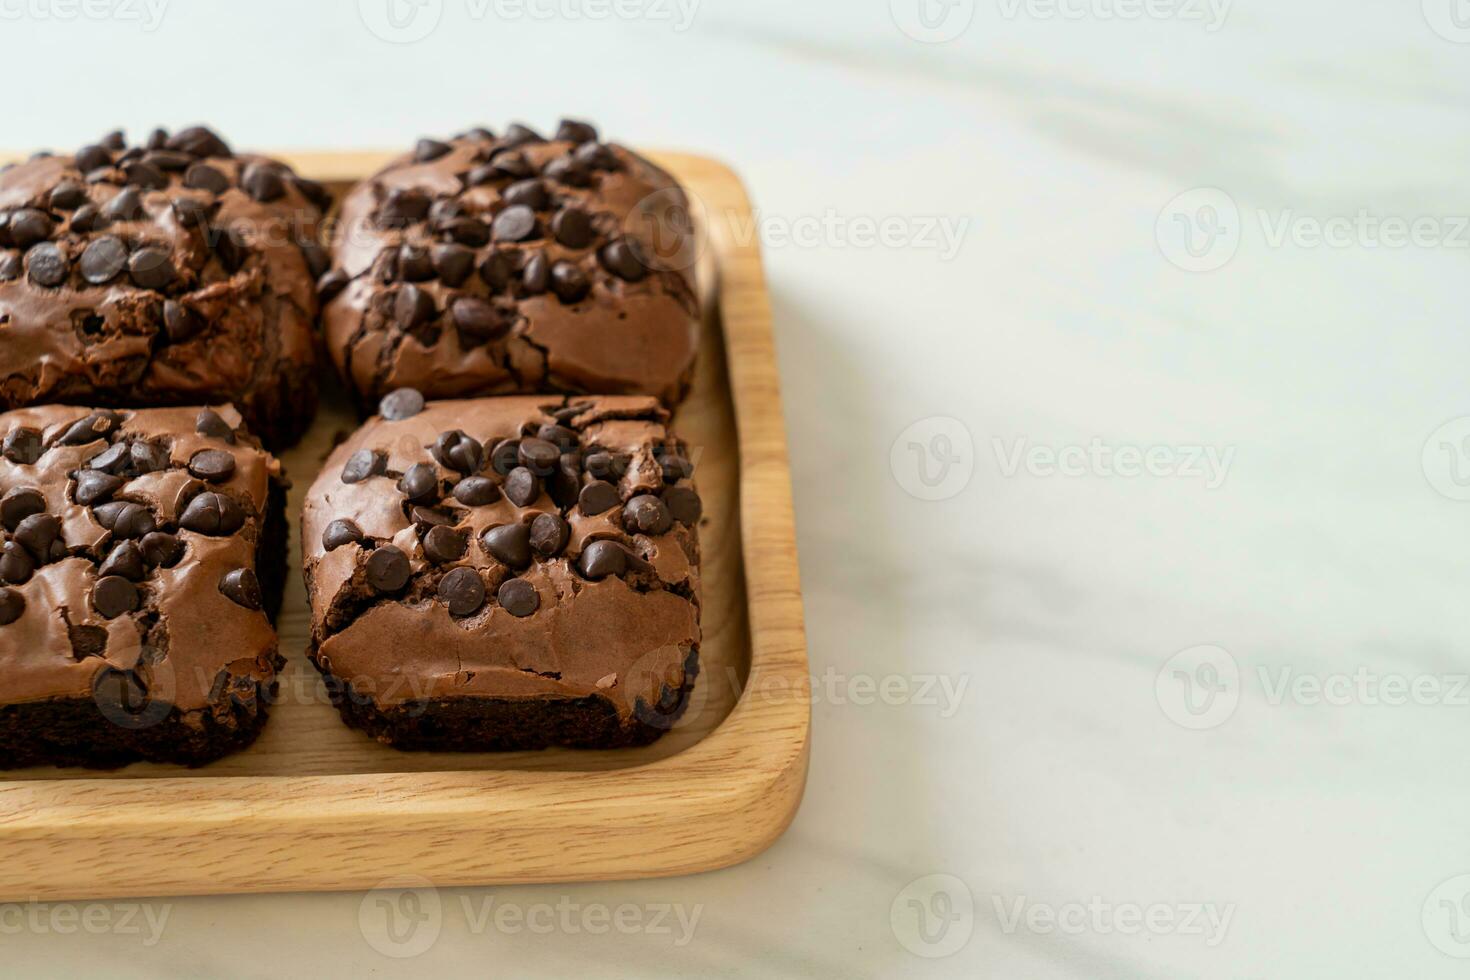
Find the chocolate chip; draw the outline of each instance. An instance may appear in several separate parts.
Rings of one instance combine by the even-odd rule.
[[[195,163],[186,170],[183,180],[183,184],[186,188],[202,190],[218,195],[228,190],[231,185],[229,179],[218,169],[203,163]]]
[[[37,285],[45,287],[58,287],[67,279],[68,265],[65,255],[55,243],[46,242],[32,247],[26,254],[26,261],[29,279]]]
[[[8,625],[19,619],[25,610],[25,600],[21,593],[16,590],[7,588],[0,588],[0,626]]]
[[[520,242],[534,237],[537,223],[535,212],[523,205],[512,205],[501,212],[493,219],[491,227],[492,236],[496,241]]]
[[[477,473],[483,465],[483,446],[477,441],[458,429],[440,434],[431,450],[433,456],[445,467],[469,475]]]
[[[112,155],[107,148],[99,145],[88,145],[77,151],[74,160],[74,164],[78,170],[85,173],[112,165]]]
[[[368,583],[377,591],[385,593],[397,592],[407,584],[411,573],[411,565],[407,556],[398,548],[390,544],[377,549],[370,555],[366,565],[366,575]]]
[[[119,239],[113,236],[104,236],[91,242],[81,254],[78,265],[83,279],[94,285],[102,285],[114,279],[126,267],[128,260],[127,246]]]
[[[404,494],[410,502],[430,502],[438,499],[439,483],[436,469],[428,463],[418,463],[410,467],[403,475],[397,484],[398,490]]]
[[[585,468],[589,475],[596,479],[617,482],[627,471],[630,461],[628,457],[614,454],[606,451],[598,451],[588,455],[585,460]]]
[[[211,483],[225,483],[234,475],[236,464],[233,455],[228,452],[220,450],[202,450],[191,456],[187,469],[193,476]]]
[[[459,287],[469,277],[474,267],[474,253],[462,246],[450,244],[435,245],[431,254],[433,268],[441,282],[450,287]]]
[[[454,487],[452,493],[456,500],[467,506],[483,506],[493,503],[501,497],[500,490],[493,481],[485,477],[471,476],[459,481]]]
[[[552,220],[552,232],[557,241],[568,248],[577,249],[585,248],[592,243],[594,236],[592,223],[586,212],[578,208],[570,207],[559,211]]]
[[[116,195],[102,206],[101,211],[102,216],[110,221],[134,221],[146,217],[141,197],[135,188],[129,187],[123,189]]]
[[[398,188],[391,191],[383,202],[378,213],[379,223],[387,227],[403,227],[425,219],[431,203],[427,196],[415,190]]]
[[[503,177],[520,178],[527,178],[533,176],[535,172],[526,157],[522,153],[506,150],[495,154],[491,159],[488,168],[492,174]]]
[[[509,579],[502,583],[497,594],[497,600],[503,609],[519,619],[532,615],[539,606],[539,596],[534,587],[525,579]]]
[[[21,521],[31,515],[46,512],[46,501],[44,495],[37,489],[25,487],[16,487],[6,492],[0,500],[0,520],[6,529],[13,531]]]
[[[166,300],[163,309],[165,330],[170,341],[176,343],[187,341],[200,333],[206,325],[204,319],[191,309],[183,304],[173,300]]]
[[[148,162],[137,161],[126,164],[123,168],[127,184],[146,190],[159,190],[168,187],[168,179],[162,171]]]
[[[141,538],[140,549],[147,564],[153,567],[172,567],[181,559],[185,550],[184,544],[175,536],[160,532],[151,532]]]
[[[193,156],[177,151],[163,149],[150,152],[143,158],[146,162],[165,172],[176,172],[186,170],[193,162]]]
[[[99,411],[91,414],[73,423],[59,439],[58,444],[68,446],[84,445],[110,436],[120,423],[120,417],[111,412]]]
[[[169,149],[185,152],[197,157],[217,157],[230,158],[233,154],[227,143],[211,130],[202,126],[193,126],[183,129],[172,137],[167,139],[165,145]]]
[[[31,578],[35,567],[35,562],[23,546],[16,541],[7,541],[0,545],[0,581],[16,585],[23,584]]]
[[[591,285],[585,274],[573,263],[559,260],[551,269],[551,289],[563,303],[570,305],[579,302],[587,296],[591,289]]]
[[[477,297],[464,296],[456,299],[451,307],[451,316],[457,329],[470,343],[481,343],[499,339],[508,333],[513,321],[489,302]]]
[[[141,538],[156,530],[156,525],[153,516],[147,508],[137,503],[118,501],[101,504],[93,508],[93,515],[102,526],[112,531],[114,537],[120,540]]]
[[[399,327],[404,330],[413,330],[430,322],[439,314],[432,296],[412,284],[405,284],[398,292],[394,305],[394,318]]]
[[[263,608],[263,597],[259,581],[254,571],[248,568],[240,568],[229,572],[220,580],[219,589],[224,595],[237,604],[248,609],[258,611]]]
[[[529,507],[540,495],[540,485],[536,476],[528,469],[524,467],[516,467],[506,477],[504,488],[505,495],[513,503],[521,507]]]
[[[623,573],[628,566],[628,555],[621,546],[613,542],[604,540],[592,542],[582,552],[578,560],[578,568],[587,579],[597,580]]]
[[[120,477],[104,472],[89,469],[81,471],[77,474],[74,496],[76,503],[86,506],[90,506],[105,501],[126,482]]]
[[[530,545],[534,552],[544,558],[552,558],[561,553],[570,537],[570,527],[567,522],[557,515],[549,514],[539,514],[530,524]]]
[[[589,186],[591,182],[591,174],[587,167],[576,161],[573,156],[569,155],[551,160],[543,168],[542,172],[545,177],[558,181],[568,186],[582,188]]]
[[[231,426],[217,413],[211,409],[206,408],[200,411],[196,419],[196,432],[207,437],[221,439],[230,444],[235,444],[236,436]]]
[[[108,473],[118,473],[126,466],[130,458],[130,445],[126,442],[118,442],[92,457],[87,462],[88,468]]]
[[[137,587],[131,582],[119,576],[106,576],[97,582],[92,593],[92,601],[97,612],[106,619],[111,619],[139,608],[140,596]]]
[[[390,421],[399,421],[411,418],[422,412],[425,406],[425,399],[419,391],[411,388],[399,388],[385,395],[380,401],[379,413],[383,419]]]
[[[650,494],[644,494],[633,497],[623,508],[623,521],[625,529],[632,533],[640,533],[648,535],[658,535],[666,533],[672,527],[673,519],[668,508],[661,499]]]
[[[578,498],[578,508],[585,516],[594,516],[605,512],[617,506],[621,501],[617,488],[606,481],[596,480],[582,488]]]
[[[522,287],[528,295],[539,295],[545,293],[549,287],[550,281],[550,262],[544,254],[538,252],[527,261],[522,271]]]
[[[368,449],[355,451],[343,466],[340,478],[343,483],[355,484],[374,476],[382,475],[386,469],[386,457]]]
[[[507,439],[496,443],[491,452],[491,465],[494,471],[504,476],[508,474],[519,465],[519,439]]]
[[[538,439],[554,444],[562,454],[576,450],[579,446],[580,441],[577,433],[573,430],[557,424],[546,423],[539,427],[536,434]]]
[[[253,163],[244,168],[241,175],[241,188],[254,200],[265,203],[277,200],[285,194],[285,185],[280,175],[274,167],[265,164]]]
[[[489,243],[491,232],[483,222],[472,218],[460,218],[446,224],[443,230],[453,241],[471,248],[479,248]]]
[[[329,552],[345,545],[360,542],[363,538],[363,534],[359,526],[353,521],[349,519],[339,519],[331,521],[324,531],[322,538],[323,547]]]
[[[11,251],[0,252],[0,282],[7,282],[17,280],[23,273],[24,269],[23,262],[19,254]]]
[[[53,222],[47,214],[39,210],[26,208],[17,211],[12,214],[8,223],[9,235],[13,245],[23,250],[50,238],[54,230]]]
[[[148,246],[139,249],[132,254],[128,261],[129,273],[135,284],[141,288],[155,290],[161,290],[172,284],[177,278],[177,271],[172,260],[171,253],[166,249],[154,246]]]
[[[70,231],[82,234],[100,230],[105,227],[108,223],[98,208],[90,204],[86,204],[77,209],[71,218]]]
[[[475,613],[483,606],[485,599],[485,587],[479,575],[474,569],[461,567],[451,570],[441,581],[438,588],[438,597],[447,604],[451,615],[463,617]]]
[[[558,447],[554,444],[538,438],[521,439],[518,451],[518,463],[530,470],[534,475],[542,477],[550,476],[554,472],[561,453]]]
[[[316,288],[321,302],[325,303],[330,301],[342,292],[351,281],[351,277],[343,270],[338,269],[330,271],[318,279]]]
[[[579,144],[598,141],[598,132],[594,126],[585,122],[563,118],[558,127],[555,139]]]
[[[59,520],[53,515],[42,513],[35,513],[21,520],[13,531],[13,538],[22,544],[41,565],[49,559],[52,543],[57,540],[61,527]]]
[[[207,224],[210,216],[210,207],[203,202],[191,197],[180,197],[171,201],[170,207],[178,223],[185,228],[201,228]],[[219,242],[210,242],[211,246],[218,250]]]
[[[426,163],[438,159],[450,152],[453,148],[450,144],[434,139],[422,138],[417,141],[414,153],[414,160],[419,163]]]
[[[330,267],[330,254],[318,243],[313,241],[301,242],[300,247],[310,273],[314,280],[318,280],[325,275]]]
[[[457,518],[452,512],[440,507],[420,505],[411,507],[410,518],[421,532],[435,526],[454,526],[457,522]]]
[[[424,555],[432,562],[438,564],[445,564],[459,560],[465,553],[467,546],[467,534],[445,525],[437,525],[430,528],[423,538]]]
[[[143,580],[148,575],[143,553],[138,544],[130,540],[116,544],[98,569],[98,576],[119,576],[135,582]]]
[[[165,447],[142,441],[132,442],[129,448],[129,462],[137,473],[142,474],[164,470],[170,468],[170,459],[168,451]]]
[[[89,202],[87,190],[82,184],[68,181],[57,185],[50,193],[48,200],[49,206],[55,210],[73,210]]]
[[[606,270],[619,278],[629,282],[637,282],[645,278],[649,270],[647,266],[642,260],[637,249],[629,239],[620,239],[605,246],[599,253],[599,261]]]
[[[401,279],[411,282],[421,282],[434,278],[435,272],[428,251],[415,245],[403,245],[398,249],[397,260],[398,275]]]
[[[41,435],[37,430],[25,427],[18,427],[7,433],[0,450],[4,457],[13,463],[21,465],[33,465],[40,457],[42,452]]]
[[[520,123],[512,123],[507,129],[505,134],[501,141],[503,146],[512,147],[535,143],[545,142],[544,138],[532,128]]]
[[[551,204],[550,194],[541,180],[532,178],[515,182],[508,186],[502,193],[502,199],[509,205],[521,205],[537,211],[546,210]]]
[[[684,456],[673,453],[664,454],[660,453],[658,457],[664,481],[670,484],[676,483],[680,480],[692,477],[694,470],[693,464]]]
[[[480,278],[493,290],[500,291],[507,289],[516,278],[519,271],[518,259],[516,253],[504,251],[491,253],[479,267]]]
[[[481,541],[487,553],[503,564],[513,569],[523,569],[529,566],[531,562],[530,538],[528,528],[522,524],[511,524],[491,528],[483,533]]]
[[[244,524],[245,514],[242,508],[231,498],[219,493],[209,491],[196,495],[189,503],[179,519],[180,526],[197,533],[214,536],[228,536],[239,530]]]

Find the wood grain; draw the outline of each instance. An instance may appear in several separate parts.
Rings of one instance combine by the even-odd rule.
[[[279,629],[288,662],[279,702],[259,742],[249,750],[198,771],[140,764],[109,774],[36,768],[0,777],[0,900],[363,888],[397,874],[419,874],[440,885],[649,877],[707,870],[748,859],[775,840],[793,817],[804,786],[808,755],[810,694],[786,447],[768,301],[748,198],[737,176],[716,161],[687,155],[651,154],[689,189],[707,242],[700,259],[706,311],[701,361],[690,397],[677,410],[675,425],[694,450],[707,516],[700,529],[704,559],[703,670],[686,719],[654,746],[631,751],[474,754],[397,752],[343,726],[304,656],[308,618],[298,572],[292,576]],[[290,504],[294,530],[302,496],[336,436],[357,424],[339,390],[324,391],[324,409],[304,444],[284,457],[294,483]],[[281,154],[307,175],[338,186],[371,173],[387,154]],[[299,569],[299,544],[293,536],[292,569]]]

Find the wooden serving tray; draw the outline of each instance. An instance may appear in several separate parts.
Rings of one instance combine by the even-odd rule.
[[[711,870],[751,858],[772,843],[792,820],[804,788],[809,753],[810,695],[787,454],[768,300],[749,201],[737,176],[719,162],[688,155],[650,154],[689,189],[708,241],[700,261],[706,308],[700,364],[691,395],[676,411],[675,425],[692,448],[707,516],[701,526],[704,583],[702,669],[686,718],[652,747],[625,751],[488,754],[403,753],[344,727],[305,656],[309,616],[300,577],[299,518],[304,493],[337,437],[358,424],[340,391],[325,391],[321,414],[303,445],[283,456],[291,479],[292,569],[280,623],[281,652],[289,660],[269,722],[253,748],[196,771],[142,763],[111,773],[41,768],[0,774],[0,900],[49,900],[154,895],[369,888],[394,875],[419,875],[440,886],[654,877]],[[385,154],[281,154],[301,172],[341,190],[386,163]]]

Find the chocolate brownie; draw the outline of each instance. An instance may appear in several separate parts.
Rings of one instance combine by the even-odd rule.
[[[673,405],[687,389],[695,357],[698,326],[687,196],[669,175],[625,148],[600,142],[595,128],[564,120],[551,140],[517,124],[498,137],[480,128],[444,141],[427,139],[347,194],[333,244],[333,268],[320,282],[326,345],[365,415],[390,390],[410,386],[435,399],[542,391],[653,395]]]
[[[317,240],[319,223],[330,199],[321,186],[264,157],[237,155],[213,132],[196,126],[171,135],[157,130],[142,147],[127,148],[120,132],[64,156],[41,154],[0,174],[0,411],[41,403],[70,403],[112,407],[185,405],[234,401],[254,432],[273,448],[292,444],[309,425],[316,406],[313,324],[318,311],[314,282],[329,263]]]
[[[281,660],[271,619],[279,605],[285,572],[284,480],[280,466],[243,427],[240,415],[230,406],[119,411],[46,406],[0,414],[0,769],[49,764],[106,768],[142,760],[199,765],[251,744],[263,724]]]
[[[304,569],[312,611],[310,652],[346,722],[397,748],[479,750],[625,746],[653,742],[679,718],[699,668],[699,501],[686,448],[666,430],[666,413],[652,397],[519,396],[425,404],[418,391],[399,390],[384,397],[380,412],[333,452],[308,494],[302,525]]]

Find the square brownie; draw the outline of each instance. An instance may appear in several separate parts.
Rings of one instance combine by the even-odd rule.
[[[109,768],[140,760],[199,765],[249,745],[262,727],[281,661],[271,618],[279,606],[285,573],[284,477],[280,466],[244,428],[239,413],[229,406],[121,411],[44,406],[0,414],[0,769],[50,764]]]
[[[302,522],[304,569],[312,613],[310,653],[346,723],[403,749],[483,750],[625,746],[652,743],[680,717],[699,668],[699,502],[687,448],[666,429],[667,413],[652,397],[517,396],[425,404],[417,391],[401,390],[384,397],[381,411],[333,452],[308,494]]]
[[[673,405],[685,394],[692,375],[699,329],[694,267],[699,250],[687,195],[667,173],[624,147],[600,142],[595,128],[584,123],[564,121],[550,140],[519,124],[499,136],[478,128],[444,141],[427,138],[346,195],[333,243],[332,270],[320,281],[325,339],[331,355],[365,415],[391,390],[411,386],[430,399],[545,392],[651,395]]]
[[[117,407],[185,406],[233,401],[254,433],[274,448],[290,445],[309,427],[316,405],[314,322],[318,311],[314,282],[327,266],[326,251],[317,243],[319,223],[331,199],[320,185],[297,176],[284,164],[258,156],[239,155],[207,128],[193,127],[171,135],[157,130],[142,147],[128,148],[120,132],[68,155],[41,154],[0,174],[0,411],[48,402]]]

